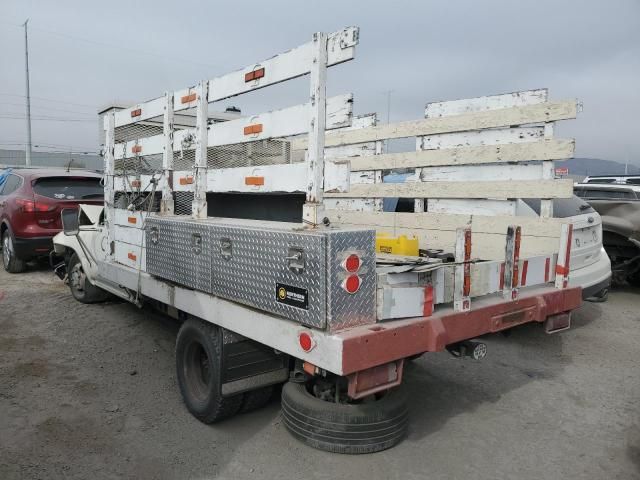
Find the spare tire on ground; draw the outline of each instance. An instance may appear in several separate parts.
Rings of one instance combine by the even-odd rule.
[[[387,449],[399,443],[406,435],[408,424],[407,396],[403,388],[398,387],[358,403],[338,404],[322,400],[309,393],[305,384],[289,382],[285,384],[282,393],[282,411],[286,427],[294,437],[315,448],[335,453],[356,454],[372,453]]]

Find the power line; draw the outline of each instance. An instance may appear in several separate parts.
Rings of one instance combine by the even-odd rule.
[[[89,123],[95,121],[88,119],[73,119],[67,118],[45,117],[33,117],[33,115],[30,119],[40,121],[49,121],[72,122],[82,122]],[[25,120],[27,116],[6,116],[0,115],[0,119],[11,120]]]
[[[46,97],[31,96],[32,99],[37,99],[46,101],[51,102],[77,106],[86,107],[94,109],[98,108],[98,106],[71,102],[68,101],[51,99]],[[17,97],[26,98],[26,96],[24,95],[8,93],[0,93],[0,95],[5,96]]]
[[[179,61],[213,69],[221,69],[222,67],[218,65],[207,64],[183,58],[180,54],[173,57],[169,57],[155,53],[107,43],[100,42],[85,38],[54,31],[31,26],[31,29],[58,36],[95,45],[127,51],[133,52],[138,54],[150,56],[173,62]],[[22,27],[22,25],[15,24],[10,22],[2,21],[2,23],[16,27]]]
[[[46,153],[72,153],[95,154],[99,154],[100,152],[94,150],[94,147],[89,147],[89,148],[66,145],[58,144],[52,144],[34,143],[33,146],[35,148],[54,149],[58,149],[59,151],[49,152]],[[0,147],[15,146],[23,146],[26,144],[23,142],[16,142],[14,143],[0,143]],[[62,148],[66,148],[66,150],[60,150]],[[0,149],[1,153],[3,149]]]
[[[60,109],[53,107],[44,106],[40,105],[32,105],[32,108],[44,109],[49,110],[68,113],[72,113],[89,116],[92,115],[85,112],[76,111],[72,110]],[[0,102],[1,105],[7,105],[25,107],[25,104],[21,103]]]

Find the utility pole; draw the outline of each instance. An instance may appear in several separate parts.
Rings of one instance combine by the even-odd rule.
[[[387,124],[391,123],[390,122],[391,102],[391,95],[394,90],[389,90],[385,92],[387,95]],[[384,142],[385,148],[385,152],[387,152],[388,154],[389,148],[389,140],[385,140]]]
[[[28,50],[28,32],[27,28],[29,19],[27,19],[23,25],[25,34],[25,61],[26,83],[26,110],[27,132],[27,142],[25,156],[25,163],[27,167],[31,166],[32,141],[31,132],[31,124],[30,101],[29,71]]]
[[[391,101],[391,95],[394,90],[389,90],[385,93],[387,93],[387,124],[391,123],[390,122]]]
[[[626,156],[625,163],[625,170],[624,174],[627,175],[628,175],[629,158],[628,151]]]

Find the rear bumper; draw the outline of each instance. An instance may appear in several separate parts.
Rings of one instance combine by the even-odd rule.
[[[575,269],[570,271],[569,286],[571,287],[578,286],[582,287],[583,295],[583,300],[592,297],[610,286],[611,280],[611,262],[603,247],[596,262],[584,267]]]
[[[548,317],[572,311],[582,304],[582,292],[580,287],[561,289],[545,287],[527,292],[521,291],[522,296],[517,301],[506,301],[501,298],[482,299],[472,304],[472,311],[458,312],[449,309],[429,317],[416,318],[354,328],[337,334],[342,339],[342,370],[345,375],[425,352],[435,352],[444,350],[446,346],[486,334],[502,331],[525,323],[536,322],[543,323]]]
[[[600,293],[609,288],[611,283],[611,275],[610,275],[598,283],[582,289],[582,296],[583,300],[596,296]]]
[[[53,249],[53,241],[52,243],[53,236],[45,236],[47,237],[15,238],[14,241],[14,249],[17,257],[23,259],[27,259],[40,256],[47,256],[49,252]]]

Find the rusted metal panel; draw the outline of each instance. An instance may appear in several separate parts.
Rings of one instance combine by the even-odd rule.
[[[342,372],[348,374],[384,364],[419,353],[442,351],[448,345],[480,336],[485,334],[504,330],[523,323],[535,322],[542,323],[550,316],[572,311],[582,304],[582,289],[578,287],[558,290],[551,287],[521,296],[517,301],[477,301],[472,310],[465,312],[455,312],[450,309],[443,312],[436,312],[433,316],[403,320],[367,327],[360,327],[336,334],[342,341]]]

